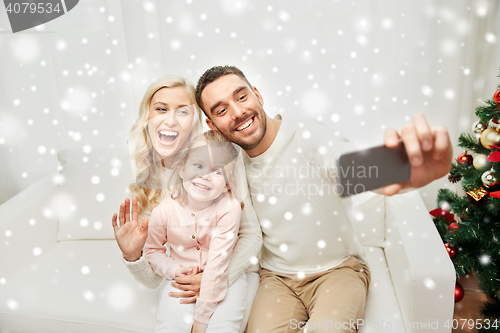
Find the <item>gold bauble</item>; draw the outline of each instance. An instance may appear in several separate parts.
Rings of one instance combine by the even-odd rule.
[[[488,161],[487,160],[488,157],[487,156],[483,154],[480,154],[475,157],[474,156],[473,164],[474,168],[478,170],[483,171],[490,169],[492,165],[492,162]]]
[[[495,145],[499,145],[500,143],[500,131],[494,128],[487,128],[481,133],[480,140],[482,146],[488,149],[492,149],[493,148],[489,146]]]

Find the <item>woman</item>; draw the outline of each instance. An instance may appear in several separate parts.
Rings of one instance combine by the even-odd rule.
[[[156,207],[162,199],[170,195],[165,183],[172,172],[170,168],[175,161],[176,155],[184,148],[191,138],[202,132],[202,114],[195,100],[195,90],[193,84],[186,79],[176,76],[165,76],[153,82],[146,91],[140,106],[138,117],[130,132],[131,156],[135,170],[136,182],[129,187],[134,197],[132,201],[132,215],[130,211],[130,202],[128,198],[120,205],[119,222],[117,225],[117,214],[113,215],[112,222],[116,240],[123,254],[124,262],[136,280],[150,288],[156,288],[162,282],[163,278],[155,274],[141,251],[147,239],[148,219],[152,209]],[[243,200],[244,206],[241,215],[239,238],[228,267],[229,285],[236,281],[240,275],[248,271],[247,278],[248,289],[256,291],[255,285],[259,280],[256,267],[250,264],[259,255],[262,242],[262,236],[259,224],[249,196],[243,164],[237,168],[236,178],[240,185],[235,196]],[[202,273],[188,277],[190,282],[183,284],[174,284],[174,287],[185,290],[172,294],[172,297],[181,297],[181,303],[195,302],[198,295]],[[248,304],[244,314],[247,318],[255,294],[247,296]],[[139,225],[139,218],[144,221]],[[240,331],[244,332],[245,326]]]

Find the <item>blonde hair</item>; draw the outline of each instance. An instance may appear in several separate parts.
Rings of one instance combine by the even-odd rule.
[[[174,75],[167,75],[156,80],[150,84],[146,91],[140,104],[139,111],[137,118],[130,130],[128,143],[134,171],[135,182],[130,184],[129,188],[133,196],[137,197],[138,201],[138,211],[140,215],[150,205],[152,209],[157,206],[161,200],[161,194],[166,185],[163,181],[164,167],[163,162],[159,158],[150,140],[147,128],[149,119],[150,105],[154,94],[161,89],[179,87],[184,88],[190,97],[194,106],[195,114],[191,128],[190,138],[196,137],[202,133],[202,113],[196,102],[194,84],[190,81],[182,77]]]
[[[239,155],[239,151],[234,144],[233,144],[218,131],[209,130],[191,141],[187,148],[181,154],[172,168],[174,171],[171,176],[168,183],[168,187],[171,193],[171,198],[183,203],[187,203],[187,193],[182,184],[183,180],[180,175],[181,168],[185,165],[191,153],[201,147],[206,146],[210,150],[214,147],[218,147],[223,149],[230,161],[222,169],[228,191],[227,192],[230,197],[234,197],[236,190],[235,164]],[[240,202],[241,207],[243,210],[243,203]]]

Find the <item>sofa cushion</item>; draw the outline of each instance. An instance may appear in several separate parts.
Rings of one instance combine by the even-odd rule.
[[[385,240],[385,196],[371,192],[365,192],[360,194],[352,196],[350,199],[352,202],[351,216],[350,216],[356,236],[363,246],[382,247]]]
[[[156,318],[159,293],[159,289],[148,289],[136,281],[121,261],[121,254],[114,240],[89,240],[83,241],[60,242],[19,273],[0,286],[0,331],[8,328],[9,323],[17,323],[16,328],[21,321],[26,328],[23,332],[91,332],[117,332],[121,329],[136,332],[147,332],[153,330]],[[46,326],[33,327],[30,323]],[[21,332],[17,329],[12,332]]]
[[[58,188],[58,240],[99,239],[115,239],[111,225],[111,219],[114,212],[118,212],[120,204],[128,194],[128,186],[133,180],[132,168],[126,149],[93,149],[87,153],[82,149],[72,149],[60,151],[58,157],[61,164],[60,171],[61,181]]]

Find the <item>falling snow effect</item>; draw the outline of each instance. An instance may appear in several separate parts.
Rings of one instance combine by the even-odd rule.
[[[425,279],[424,280],[424,284],[427,288],[431,290],[436,288],[436,284],[432,279],[428,278],[427,278]]]
[[[481,255],[479,259],[481,264],[484,265],[488,265],[490,263],[491,259],[489,255],[485,254]]]
[[[497,76],[498,62],[481,54],[482,70],[467,55],[473,50],[487,49],[489,54],[498,54],[498,32],[493,24],[496,15],[486,1],[477,1],[469,8],[446,1],[427,5],[411,4],[403,11],[367,12],[373,5],[368,1],[354,2],[345,8],[335,1],[327,3],[313,2],[306,7],[264,2],[219,0],[209,5],[194,1],[162,6],[153,1],[145,1],[123,11],[109,6],[79,3],[80,17],[73,17],[74,23],[85,28],[76,31],[62,18],[35,29],[36,33],[0,37],[0,47],[6,50],[1,75],[6,89],[0,99],[5,102],[0,111],[0,150],[5,168],[0,181],[0,188],[5,189],[0,200],[4,202],[50,174],[50,183],[59,188],[45,195],[48,200],[18,221],[25,229],[15,228],[13,223],[2,231],[6,249],[15,247],[28,230],[47,242],[23,244],[38,271],[49,270],[40,263],[45,258],[53,258],[49,281],[62,289],[64,278],[82,275],[75,300],[95,305],[105,302],[108,310],[124,313],[147,301],[138,297],[145,293],[129,275],[126,284],[118,273],[110,281],[106,270],[126,274],[118,255],[102,258],[102,253],[94,253],[94,258],[101,266],[85,260],[82,253],[72,251],[76,265],[49,256],[59,249],[48,243],[47,230],[56,230],[59,244],[93,239],[113,243],[110,217],[124,198],[131,179],[126,140],[142,94],[148,83],[162,74],[180,74],[195,81],[208,66],[228,63],[240,66],[265,98],[264,108],[271,116],[280,113],[300,118],[320,116],[337,133],[355,143],[370,144],[382,140],[384,128],[402,127],[416,110],[425,113],[432,124],[470,128],[470,115],[466,111],[477,102],[464,97],[490,98],[482,93],[487,90],[489,75]],[[355,214],[352,221],[364,227],[357,237],[367,242],[385,236],[384,226],[370,224],[371,217],[386,214],[383,210]],[[313,215],[318,208],[304,202],[280,213],[289,223]],[[145,29],[138,36],[123,28],[126,20],[122,13],[139,13]],[[346,238],[342,234],[330,239],[321,234],[310,246],[319,252]],[[20,312],[29,302],[13,295],[3,298],[3,308]],[[254,200],[262,204],[277,205],[281,199],[279,195],[259,194]],[[310,228],[324,228],[330,221],[312,219]],[[90,282],[102,270],[99,281],[112,283],[98,288]],[[279,227],[268,219],[260,222],[264,230]],[[145,311],[154,319],[156,303],[149,302]],[[5,278],[0,269],[0,288],[16,282]],[[292,244],[278,244],[279,251],[293,252]],[[422,285],[428,289],[437,288],[433,280],[427,278]],[[482,265],[491,265],[489,256],[484,255],[477,258]],[[435,193],[430,190],[425,202],[434,205]],[[327,155],[330,148],[325,144],[317,153]],[[469,33],[480,25],[476,40]],[[139,40],[145,45],[129,47],[134,40]],[[380,281],[373,281],[372,288],[382,289]],[[0,22],[3,33],[7,30],[8,22]],[[312,138],[315,134],[303,131],[304,138]],[[93,29],[84,27],[89,20]]]

